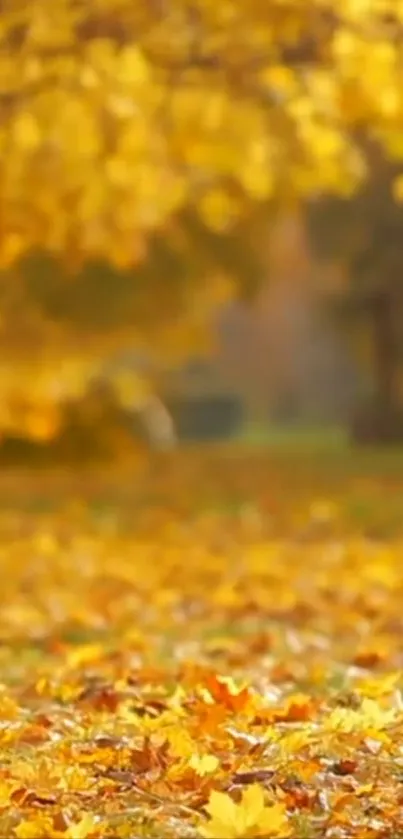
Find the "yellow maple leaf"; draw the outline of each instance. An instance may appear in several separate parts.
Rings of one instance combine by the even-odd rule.
[[[166,729],[164,733],[169,744],[171,754],[180,758],[190,758],[194,755],[195,749],[195,742],[185,730],[181,730],[177,727],[172,726]]]
[[[57,783],[57,787],[66,791],[74,791],[74,792],[87,790],[91,784],[91,778],[84,769],[74,765],[65,768],[62,776]]]
[[[311,741],[312,733],[306,729],[292,732],[281,738],[280,745],[281,752],[286,756],[294,755],[308,745]]]
[[[207,839],[243,839],[260,836],[281,838],[289,836],[291,831],[284,805],[279,801],[266,807],[264,789],[258,784],[253,784],[242,794],[242,798],[239,804],[235,803],[228,794],[216,791],[212,792],[206,809],[210,817],[210,821],[199,828],[199,834]]]
[[[21,821],[14,829],[14,834],[20,839],[39,839],[49,834],[50,823],[47,819],[40,818],[31,820],[29,819]]]
[[[0,781],[0,808],[7,807],[10,803],[10,798],[12,794],[16,787],[15,784],[11,784],[4,781]]]
[[[66,659],[67,666],[74,669],[101,659],[103,650],[102,645],[96,644],[83,644],[68,652]]]
[[[393,723],[396,717],[396,713],[395,709],[383,709],[375,700],[365,697],[359,710],[344,708],[338,708],[334,709],[325,722],[325,728],[329,730],[337,730],[347,733],[355,731],[381,730]]]
[[[371,699],[375,699],[392,693],[396,690],[398,682],[401,680],[401,671],[393,671],[393,672],[361,680],[358,684],[355,685],[355,689],[360,695]]]
[[[15,835],[20,839],[41,839],[47,837],[50,839],[86,839],[90,834],[94,832],[95,827],[99,826],[97,818],[88,812],[81,819],[64,830],[55,829],[48,818],[27,819],[21,822],[14,830]]]
[[[78,823],[71,825],[63,835],[68,839],[84,839],[92,833],[98,824],[98,819],[88,812]]]
[[[209,754],[203,755],[193,754],[189,761],[189,765],[198,775],[203,776],[213,773],[217,769],[219,765],[219,761],[217,757],[213,755]]]

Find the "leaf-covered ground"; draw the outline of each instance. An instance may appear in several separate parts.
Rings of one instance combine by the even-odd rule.
[[[0,834],[22,839],[128,837],[267,837],[381,839],[403,836],[403,471],[394,461],[323,458],[276,457],[258,452],[233,457],[208,449],[167,462],[139,487],[129,469],[119,475],[3,476],[0,482],[0,549],[2,581],[0,603]]]

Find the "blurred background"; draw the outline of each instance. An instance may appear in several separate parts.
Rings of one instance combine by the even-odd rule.
[[[403,439],[403,259],[402,156],[401,15],[394,6],[347,2],[343,13],[332,10],[332,4],[236,4],[214,9],[209,2],[176,3],[158,10],[156,5],[63,2],[58,11],[42,0],[30,3],[6,1],[1,10],[4,83],[0,96],[1,136],[0,243],[0,462],[125,456],[137,444],[165,450],[190,441],[274,439],[276,434],[340,435],[356,444],[395,444]]]
[[[45,449],[52,457],[113,456],[136,441],[145,441],[158,449],[189,441],[274,439],[280,434],[340,435],[359,443],[396,443],[402,440],[403,255],[400,210],[390,199],[390,206],[382,206],[377,189],[369,198],[358,196],[340,208],[337,198],[268,220],[265,235],[259,213],[259,234],[255,242],[243,241],[246,283],[253,279],[258,288],[251,299],[232,299],[216,304],[202,325],[204,329],[187,339],[186,321],[178,326],[179,340],[184,329],[184,346],[167,358],[127,345],[127,323],[125,327],[125,348],[85,364],[75,349],[61,361],[45,367],[40,351],[32,376],[22,353],[21,369],[13,365],[6,369],[17,396],[3,407],[9,409],[0,454],[7,460],[45,457]],[[58,289],[46,266],[35,266],[35,280],[26,292],[21,312],[29,311],[27,300],[61,308],[63,318],[76,301],[68,299],[61,281]],[[86,321],[89,338],[104,316],[102,267],[92,288],[90,281],[80,314]],[[351,250],[351,234],[357,212],[361,223],[360,200],[366,207],[367,242]],[[121,281],[119,274],[105,280],[107,308]],[[17,357],[25,326],[19,337],[13,336],[13,349]],[[51,382],[54,388],[45,394],[37,386]],[[175,336],[168,335],[167,340],[175,350]],[[122,294],[130,299],[132,292],[124,287]],[[231,241],[221,245],[231,251]],[[215,268],[221,269],[220,253]]]

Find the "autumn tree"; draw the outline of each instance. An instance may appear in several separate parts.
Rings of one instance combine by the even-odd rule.
[[[355,196],[347,201],[336,197],[326,197],[306,207],[306,218],[311,241],[317,254],[326,260],[336,261],[343,266],[347,283],[333,298],[333,312],[369,371],[372,384],[372,394],[360,408],[354,424],[354,434],[360,439],[403,439],[402,371],[403,367],[403,248],[401,235],[403,220],[403,207],[398,201],[400,188],[400,168],[389,162],[377,147],[370,150],[372,166],[368,177]]]
[[[233,0],[221,4],[208,0],[149,0],[4,0],[1,6],[0,169],[1,360],[2,428],[16,419],[30,433],[51,434],[56,420],[25,422],[27,401],[55,405],[65,392],[78,392],[104,361],[129,347],[175,361],[204,338],[212,309],[240,286],[251,286],[250,232],[259,205],[276,211],[308,196],[329,192],[349,196],[366,176],[367,162],[358,138],[363,129],[370,132],[392,156],[402,157],[401,130],[403,103],[400,78],[403,6],[400,0],[346,0],[342,5],[330,0]],[[133,397],[137,384],[119,386]]]

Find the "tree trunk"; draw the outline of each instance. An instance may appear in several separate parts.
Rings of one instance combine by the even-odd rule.
[[[399,408],[396,391],[396,368],[397,364],[393,317],[393,302],[386,292],[378,295],[371,305],[370,315],[373,325],[374,371],[376,397],[384,408],[395,410]]]
[[[395,443],[403,441],[403,413],[400,403],[397,384],[398,380],[398,349],[394,332],[394,304],[393,299],[387,290],[372,296],[367,302],[367,310],[372,323],[373,355],[374,394],[370,404],[362,405],[354,419],[352,433],[353,439],[359,443]]]

